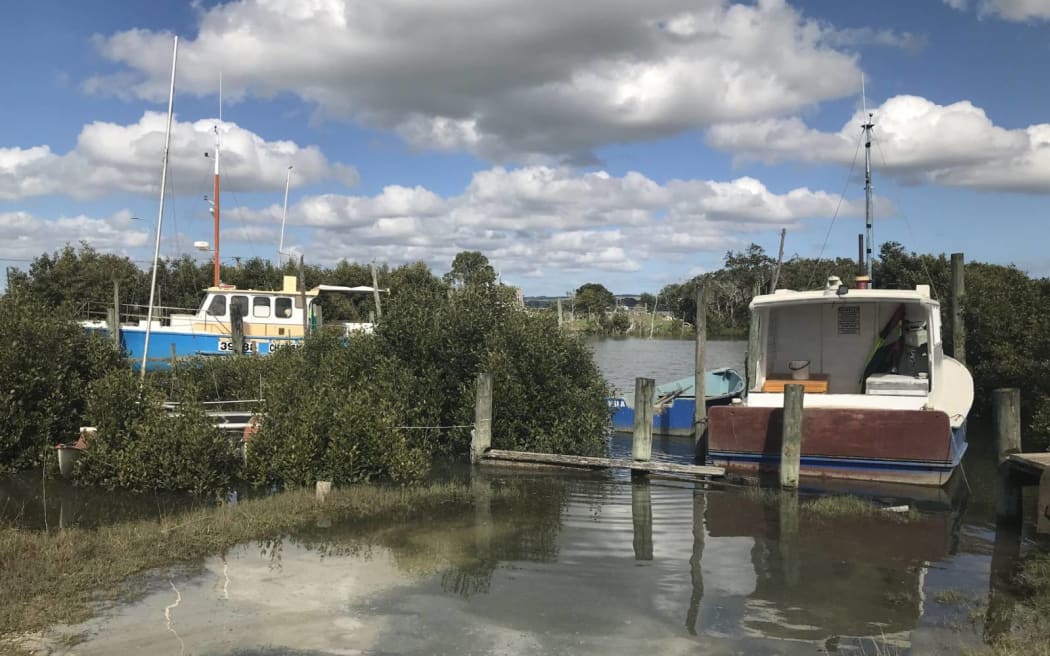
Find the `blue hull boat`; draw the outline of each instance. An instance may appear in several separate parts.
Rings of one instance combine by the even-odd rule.
[[[695,405],[694,376],[689,377],[658,385],[655,391],[655,408],[653,420],[653,435],[692,436]],[[705,371],[705,400],[707,406],[728,404],[743,393],[744,378],[732,368],[720,368]],[[632,397],[616,397],[609,400],[612,417],[613,430],[619,432],[632,432],[634,428],[634,405]]]

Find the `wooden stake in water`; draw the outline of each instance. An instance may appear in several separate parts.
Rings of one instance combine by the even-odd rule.
[[[951,288],[953,348],[952,357],[964,365],[966,361],[965,346],[965,325],[964,321],[965,295],[964,254],[954,252],[951,256]]]
[[[1020,390],[1015,388],[993,390],[993,405],[996,429],[998,470],[996,502],[996,518],[1001,521],[1020,522],[1022,514],[1022,504],[1021,487],[1013,480],[1007,460],[1011,454],[1021,452],[1020,411]]]
[[[787,384],[784,391],[782,446],[780,468],[780,483],[782,488],[797,488],[799,480],[804,394],[804,386],[799,384]]]
[[[493,384],[492,375],[488,373],[479,373],[476,379],[476,403],[475,424],[472,434],[471,448],[470,450],[472,463],[478,463],[486,451],[491,447],[492,433],[492,406]]]
[[[694,380],[695,401],[693,421],[694,435],[694,458],[696,462],[705,462],[707,453],[707,435],[708,421],[706,405],[706,376],[705,372],[706,350],[707,316],[705,286],[701,281],[696,288],[696,340],[695,347]]]
[[[632,497],[633,542],[635,561],[653,561],[653,522],[650,484],[648,480],[635,480],[631,485]]]
[[[634,423],[632,447],[632,459],[639,461],[650,461],[652,448],[652,433],[654,409],[655,380],[647,378],[635,378]]]

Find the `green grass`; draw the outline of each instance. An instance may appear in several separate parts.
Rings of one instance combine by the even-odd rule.
[[[1023,557],[1013,581],[1022,597],[1010,614],[1010,629],[986,648],[972,652],[973,656],[1050,656],[1050,553],[1043,551]]]
[[[118,600],[135,598],[145,592],[147,572],[161,568],[199,569],[207,558],[246,541],[273,539],[316,524],[322,517],[334,522],[352,520],[401,523],[443,507],[470,503],[470,491],[466,485],[443,484],[431,486],[392,488],[363,485],[334,490],[322,505],[316,502],[312,492],[292,491],[262,499],[245,501],[233,506],[216,506],[149,521],[128,522],[95,529],[68,529],[51,533],[26,531],[10,526],[0,527],[0,653],[22,653],[13,638],[47,628],[55,622],[74,624],[90,618],[100,607]]]
[[[827,496],[803,497],[799,498],[799,513],[800,517],[816,520],[831,520],[835,518],[848,517],[881,518],[889,521],[902,522],[916,521],[921,515],[915,508],[909,508],[907,512],[893,512],[886,510],[886,507],[862,498],[850,495],[825,495]],[[783,494],[793,494],[773,488],[748,487],[743,494],[766,505],[776,505]]]

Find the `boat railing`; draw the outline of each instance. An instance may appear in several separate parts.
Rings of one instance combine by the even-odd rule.
[[[119,309],[119,321],[123,323],[144,321],[149,317],[148,305],[142,304],[120,304]],[[154,305],[153,321],[160,321],[168,318],[173,314],[197,314],[197,308],[188,308],[176,306],[170,306]],[[105,303],[87,303],[82,308],[80,314],[88,319],[106,319],[109,311],[113,306]]]

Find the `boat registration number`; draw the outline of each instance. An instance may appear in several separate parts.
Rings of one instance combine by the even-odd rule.
[[[218,340],[218,350],[221,352],[233,352],[235,348],[233,340]],[[244,353],[255,353],[257,349],[256,343],[245,340],[243,344],[242,351]]]

